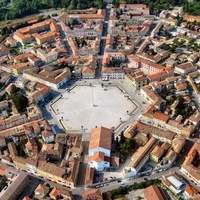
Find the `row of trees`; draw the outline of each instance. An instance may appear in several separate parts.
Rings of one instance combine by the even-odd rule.
[[[146,188],[152,185],[160,185],[161,183],[162,182],[158,179],[150,179],[152,180],[148,180],[143,182],[137,183],[136,181],[133,185],[125,187],[120,187],[114,190],[110,190],[112,191],[110,192],[113,200],[114,199],[115,199],[123,197],[127,194],[128,194],[129,191],[141,189]]]
[[[84,9],[92,7],[99,8],[104,8],[106,4],[103,0],[41,0],[43,1],[37,0],[3,0],[1,1],[0,2],[0,20],[4,20],[17,18],[32,14],[38,13],[40,9],[55,8],[66,8],[70,10],[71,9]],[[200,15],[200,4],[199,0],[195,0],[190,3],[189,4],[187,0],[126,0],[123,2],[130,3],[144,3],[148,5],[150,9],[150,12],[153,13],[154,9],[159,10],[164,9],[168,9],[176,5],[184,5],[184,11],[192,14],[199,15]],[[120,3],[120,0],[113,0],[113,6],[118,7]]]
[[[186,1],[184,5],[184,12],[194,15],[200,15],[200,0],[194,0],[192,1]]]
[[[73,9],[83,9],[93,7],[98,8],[102,8],[106,5],[105,4],[102,0],[41,0],[43,1],[37,0],[13,0],[11,4],[11,0],[2,0],[0,3],[0,20],[14,19],[16,18],[23,17],[27,15],[38,13],[40,9],[54,8],[58,8],[58,7],[62,8]]]
[[[151,15],[152,14],[154,13],[154,9],[159,10],[165,9],[169,9],[171,7],[178,5],[184,5],[186,1],[187,0],[126,0],[123,2],[132,4],[142,3],[147,4],[149,7]],[[120,0],[113,0],[113,5],[116,7],[118,7],[120,2]]]

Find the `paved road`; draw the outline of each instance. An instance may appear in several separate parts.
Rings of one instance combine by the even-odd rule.
[[[168,170],[161,172],[153,174],[150,176],[146,176],[139,178],[129,180],[127,179],[121,180],[123,181],[119,183],[116,181],[112,182],[111,181],[108,185],[101,188],[100,189],[102,193],[103,191],[103,193],[111,190],[114,189],[118,188],[124,184],[123,186],[128,185],[132,185],[136,182],[139,183],[144,181],[144,178],[151,179],[159,178],[163,176],[164,175],[168,174],[170,172],[179,172],[179,167],[174,167],[169,170]],[[79,194],[81,196],[84,191],[89,189],[87,189],[80,187],[78,188],[72,189],[73,194],[76,194],[78,198]]]

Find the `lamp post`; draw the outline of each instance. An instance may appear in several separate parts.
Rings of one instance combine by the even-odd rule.
[[[93,108],[95,106],[94,102],[93,91],[93,87],[92,90],[92,100]]]

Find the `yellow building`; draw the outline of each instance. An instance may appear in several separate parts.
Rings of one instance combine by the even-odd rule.
[[[70,160],[68,164],[69,166],[68,168],[60,167],[59,167],[52,163],[41,161],[38,162],[37,173],[38,175],[48,179],[50,179],[53,181],[59,182],[68,185],[66,186],[75,187],[76,185],[76,184],[79,168],[80,163],[79,162],[77,159],[72,159],[74,160]]]
[[[158,146],[154,147],[154,148],[150,154],[150,160],[154,161],[154,162],[158,163],[160,159],[167,150],[169,149],[170,145],[171,144],[165,143],[164,142],[162,146]]]
[[[55,164],[42,161],[40,161],[38,162],[37,173],[38,175],[43,177],[46,178],[50,179],[54,181],[58,181],[63,183],[66,181],[62,178],[66,173],[66,172],[65,168],[62,168],[55,165]]]
[[[28,43],[32,40],[32,36],[29,34],[27,34],[25,35],[18,31],[14,32],[13,38],[17,41],[21,43],[23,45],[27,44]]]
[[[17,75],[23,72],[24,70],[32,68],[32,65],[28,62],[24,63],[20,63],[15,65],[10,66],[12,73],[15,73],[13,74]]]
[[[26,171],[26,163],[25,159],[21,158],[17,156],[13,158],[13,161],[16,167],[22,170]]]
[[[82,72],[82,78],[89,79],[91,79],[95,78],[95,69],[91,67],[83,67]]]

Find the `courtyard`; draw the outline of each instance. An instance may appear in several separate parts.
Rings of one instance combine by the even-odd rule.
[[[133,111],[137,109],[136,104],[130,99],[128,95],[123,92],[118,86],[112,85],[103,86],[100,84],[93,84],[89,85],[77,85],[71,89],[62,94],[61,98],[52,104],[51,107],[53,111],[55,116],[62,124],[65,130],[80,130],[89,131],[96,126],[104,126],[110,128],[115,128],[128,119]]]

